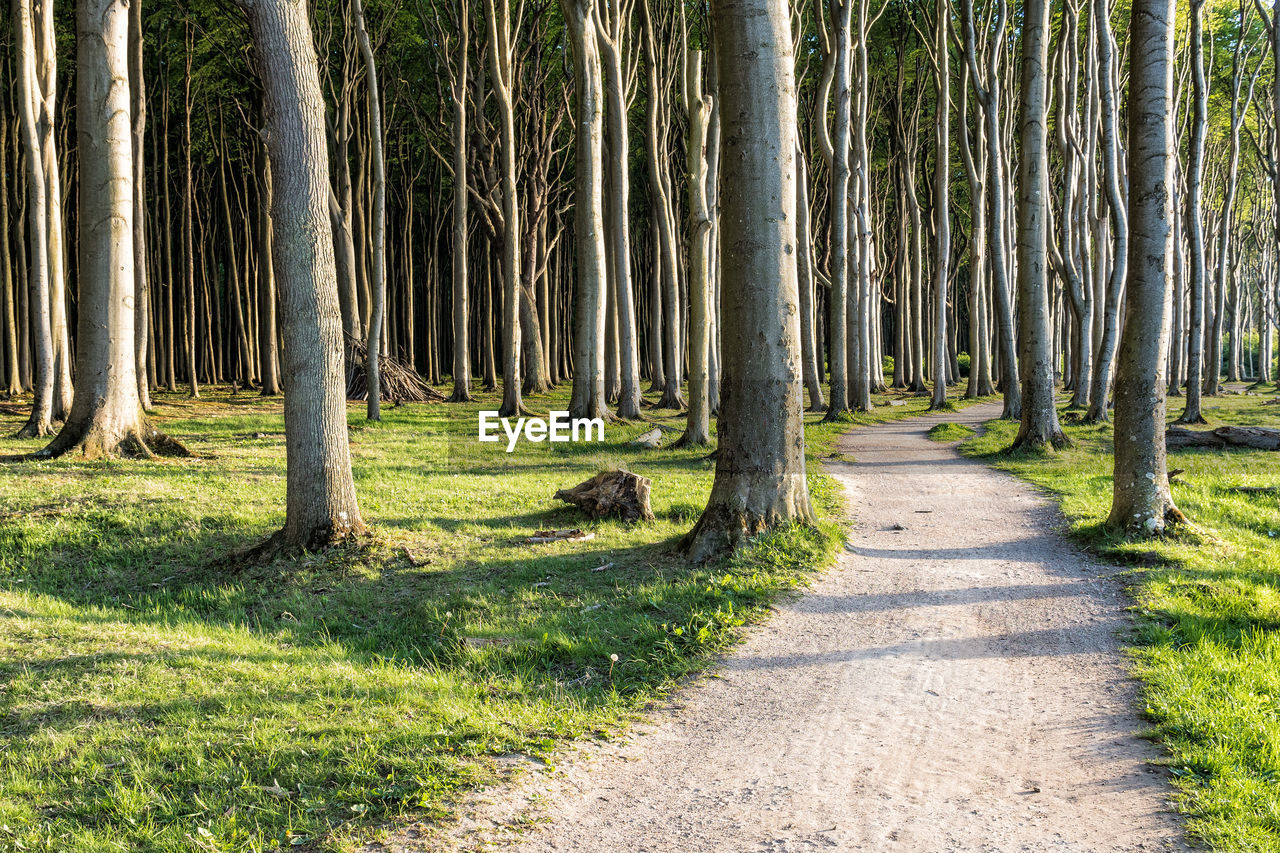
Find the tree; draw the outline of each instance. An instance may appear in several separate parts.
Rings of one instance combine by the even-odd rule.
[[[802,414],[795,217],[796,105],[788,8],[785,0],[715,0],[711,11],[719,73],[722,124],[722,322],[723,372],[716,474],[708,505],[682,545],[693,560],[702,561],[783,523],[810,521],[813,516],[806,481]]]
[[[1128,295],[1115,379],[1115,441],[1113,501],[1107,526],[1142,535],[1154,535],[1186,520],[1172,500],[1166,469],[1165,420],[1166,387],[1163,380],[1170,321],[1170,283],[1172,279],[1174,163],[1177,139],[1173,125],[1173,75],[1175,8],[1173,0],[1134,0],[1130,30],[1130,95],[1129,142],[1130,162]]]
[[[386,172],[384,164],[382,114],[377,68],[372,45],[367,28],[362,0],[352,0],[357,42],[365,67],[365,76],[369,106],[373,177],[373,201],[371,245],[372,263],[372,300],[366,350],[367,404],[367,416],[369,420],[381,420],[380,411],[381,382],[380,377],[380,361],[386,298]]]
[[[950,135],[949,131],[950,111],[950,53],[947,38],[950,10],[949,0],[938,0],[936,12],[934,56],[937,67],[937,94],[935,122],[937,161],[935,168],[935,224],[934,313],[934,347],[933,360],[934,382],[930,410],[945,408],[947,402],[947,309],[949,264],[951,248],[950,221]]]
[[[689,216],[688,231],[690,315],[689,354],[689,405],[686,430],[678,443],[682,446],[700,446],[710,444],[710,401],[709,397],[711,300],[709,259],[712,215],[707,203],[706,133],[712,107],[711,97],[702,91],[702,51],[685,49],[683,96],[688,118],[687,159],[689,199]]]
[[[274,224],[273,261],[278,281],[284,349],[286,455],[287,467],[285,528],[274,539],[285,546],[316,549],[364,530],[354,488],[347,431],[344,356],[333,241],[328,209],[330,185],[323,105],[315,50],[305,4],[285,0],[240,0],[248,16],[263,86],[267,120],[267,142],[273,176],[272,219]]]
[[[1188,232],[1189,259],[1190,313],[1186,403],[1179,423],[1205,423],[1201,409],[1203,367],[1206,269],[1202,218],[1202,177],[1207,124],[1208,99],[1204,65],[1202,23],[1204,0],[1191,0],[1190,17],[1190,53],[1193,83],[1191,133],[1187,180],[1186,228]]]
[[[1053,352],[1050,336],[1050,315],[1047,249],[1047,214],[1049,197],[1047,147],[1048,104],[1046,95],[1049,30],[1047,0],[1027,0],[1024,6],[1022,58],[1018,192],[1017,284],[1019,300],[1019,362],[1022,373],[1022,406],[1020,430],[1013,447],[1039,448],[1046,445],[1061,446],[1068,442],[1059,425],[1055,401]]]
[[[114,455],[186,454],[180,445],[144,423],[136,367],[135,334],[134,171],[132,110],[129,80],[129,9],[126,0],[82,0],[77,5],[77,129],[82,187],[79,208],[79,324],[77,340],[77,382],[71,410],[63,428],[49,445],[32,456],[45,459],[76,451],[91,459]]]
[[[577,257],[577,290],[575,302],[573,377],[570,412],[576,417],[604,417],[607,413],[604,383],[604,304],[607,281],[603,202],[604,165],[603,150],[603,97],[595,13],[592,8],[596,0],[563,0],[566,24],[569,29],[577,94],[575,129],[576,163],[575,230]]]

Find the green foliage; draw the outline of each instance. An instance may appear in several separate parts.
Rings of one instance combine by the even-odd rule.
[[[1111,502],[1112,436],[1110,426],[1065,426],[1074,445],[1051,455],[1022,458],[1001,453],[1016,434],[1017,424],[994,420],[985,433],[970,440],[963,449],[1055,493],[1076,537],[1093,549],[1129,567],[1138,620],[1131,650],[1134,672],[1144,681],[1143,708],[1154,724],[1154,735],[1166,748],[1189,831],[1213,851],[1280,851],[1280,614],[1280,503],[1275,494],[1236,492],[1242,486],[1280,489],[1275,453],[1260,451],[1184,451],[1170,454],[1170,469],[1186,469],[1173,480],[1173,498],[1202,534],[1149,541],[1118,540],[1103,527]],[[1256,397],[1205,398],[1205,416],[1216,424],[1277,425],[1279,412]]]

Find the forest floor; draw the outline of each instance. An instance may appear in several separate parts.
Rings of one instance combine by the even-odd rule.
[[[800,597],[785,603],[707,678],[692,683],[626,741],[588,745],[559,757],[558,767],[472,798],[448,839],[416,827],[388,843],[394,851],[508,848],[530,851],[814,851],[826,849],[892,851],[1119,851],[1184,849],[1167,773],[1153,764],[1159,751],[1138,735],[1143,726],[1119,648],[1128,604],[1115,569],[1086,557],[1054,529],[1060,518],[1052,504],[1033,489],[935,439],[963,435],[1000,412],[997,404],[853,431],[825,467],[843,487],[853,524],[837,564]]]
[[[353,463],[362,512],[376,535],[345,550],[246,567],[227,557],[269,536],[284,520],[284,441],[280,400],[207,388],[199,401],[179,393],[158,395],[153,421],[198,454],[190,459],[6,462],[0,468],[0,849],[58,853],[317,850],[350,850],[406,816],[442,818],[460,793],[552,757],[565,740],[587,736],[612,738],[690,673],[703,669],[778,597],[832,562],[838,541],[835,525],[782,531],[724,564],[690,567],[675,548],[704,506],[714,473],[704,449],[646,451],[627,444],[652,423],[611,424],[603,444],[524,444],[516,453],[475,441],[479,410],[498,408],[494,393],[467,405],[427,404],[384,408],[384,422],[367,424],[360,403],[348,409]],[[654,523],[592,522],[551,495],[618,464],[653,479]],[[3,452],[36,451],[42,442],[11,440],[27,413],[24,400],[0,404]],[[812,461],[826,455],[849,424],[824,424],[808,413],[805,427]],[[863,423],[918,415],[928,398],[884,396]],[[812,463],[810,483],[818,508],[828,519],[838,511],[835,482]],[[580,526],[595,534],[592,541],[525,545],[535,530]],[[526,400],[535,412],[567,408],[568,388]],[[683,422],[677,412],[650,412],[672,442]]]

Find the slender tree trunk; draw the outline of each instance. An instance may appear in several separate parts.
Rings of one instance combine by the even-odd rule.
[[[452,93],[454,114],[452,271],[453,389],[450,402],[467,402],[471,400],[471,377],[468,288],[468,212],[467,101],[470,27],[469,22],[470,0],[459,0],[459,27],[458,70]]]
[[[950,135],[949,131],[950,111],[950,53],[948,41],[950,9],[948,0],[938,0],[936,14],[935,55],[938,68],[935,131],[937,157],[934,180],[935,244],[934,292],[934,340],[933,371],[934,386],[930,409],[941,409],[947,405],[947,311],[950,250]],[[1033,4],[1043,0],[1027,0]]]
[[[34,400],[30,417],[17,436],[21,438],[34,438],[52,434],[54,398],[54,350],[51,315],[51,293],[48,234],[48,185],[45,179],[39,119],[42,110],[33,17],[30,0],[15,0],[13,18],[17,46],[20,117],[25,155],[28,201],[27,212],[29,310],[32,341]]]
[[[686,431],[678,443],[682,446],[700,446],[710,444],[709,361],[711,295],[709,275],[710,232],[712,221],[706,198],[706,132],[711,109],[710,99],[702,90],[702,51],[687,50],[683,60],[685,69],[684,94],[688,123],[686,162],[688,170],[689,204],[689,221],[688,230],[690,314],[689,357],[689,406]]]
[[[693,560],[701,561],[781,524],[810,521],[813,516],[806,482],[800,382],[801,378],[795,244],[796,108],[788,8],[784,0],[715,0],[712,11],[724,127],[722,199],[723,279],[723,390],[715,480],[706,510],[682,544]]]
[[[367,419],[375,421],[381,420],[380,410],[381,388],[380,365],[387,293],[386,260],[386,196],[381,97],[376,63],[366,24],[362,0],[352,0],[357,42],[364,63],[370,123],[370,146],[372,153],[373,185],[371,289],[372,293],[370,321],[366,344]]]
[[[628,79],[624,71],[624,42],[628,25],[624,9],[629,17],[630,0],[613,0],[605,7],[595,5],[597,30],[607,103],[606,118],[608,186],[611,197],[609,235],[611,239],[614,270],[612,293],[614,299],[618,346],[617,353],[620,378],[618,402],[618,417],[629,420],[639,419],[641,398],[635,312],[631,274],[631,255],[629,187]]]
[[[286,523],[279,539],[288,546],[314,549],[363,530],[352,474],[346,420],[345,371],[333,245],[328,213],[330,185],[321,88],[311,29],[305,5],[282,0],[245,0],[263,84],[268,124],[267,139],[273,179],[272,221],[278,228],[272,246],[274,265],[279,274],[284,348],[286,451],[287,466]]]
[[[598,418],[607,416],[603,352],[605,313],[605,289],[608,285],[604,221],[603,83],[593,0],[561,0],[573,56],[576,97],[575,136],[576,158],[574,211],[577,266],[573,346],[573,365],[571,413],[574,417]]]
[[[1189,279],[1190,316],[1186,403],[1179,423],[1205,423],[1201,409],[1203,370],[1206,269],[1202,215],[1202,177],[1207,119],[1207,86],[1204,66],[1202,21],[1204,0],[1190,0],[1190,50],[1193,84],[1191,132],[1187,179],[1186,225],[1188,236],[1190,271]]]
[[[848,297],[849,277],[849,216],[851,89],[851,40],[853,0],[832,0],[831,7],[835,52],[833,129],[831,133],[832,153],[829,206],[830,288],[829,296],[830,382],[830,400],[826,416],[829,421],[841,417],[850,410],[849,391],[850,365],[848,361],[849,337]]]
[[[81,0],[77,7],[77,125],[82,187],[79,210],[79,310],[77,384],[72,410],[60,433],[35,458],[52,458],[74,450],[91,459],[118,454],[150,456],[155,452],[185,453],[182,447],[144,423],[136,370],[134,297],[137,285],[134,268],[134,159],[129,78],[129,10],[125,0]]]
[[[1023,399],[1020,430],[1013,447],[1038,448],[1048,445],[1061,446],[1068,442],[1060,428],[1056,411],[1047,254],[1048,163],[1047,158],[1047,74],[1049,33],[1048,0],[1027,0],[1024,6],[1022,53],[1018,203],[1017,281],[1019,301],[1019,361],[1022,372]]]
[[[275,207],[272,159],[269,155],[270,141],[258,145],[260,200],[258,212],[258,245],[259,253],[258,276],[258,346],[261,393],[264,397],[281,394],[281,377],[279,359],[277,321],[277,298],[275,272],[275,231],[273,217]]]
[[[1173,503],[1166,469],[1164,368],[1169,327],[1174,167],[1177,143],[1173,125],[1173,74],[1175,11],[1173,0],[1134,0],[1130,30],[1130,65],[1129,167],[1131,240],[1128,247],[1130,268],[1124,330],[1118,356],[1115,389],[1115,443],[1113,503],[1107,526],[1141,535],[1155,535],[1185,519]]]

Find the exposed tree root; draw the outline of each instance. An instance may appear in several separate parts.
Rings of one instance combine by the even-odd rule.
[[[70,455],[76,455],[87,460],[110,458],[152,459],[159,457],[183,458],[193,455],[182,443],[152,427],[144,421],[137,428],[124,431],[120,434],[93,423],[82,426],[70,425],[63,428],[48,446],[31,454],[28,458],[35,460],[45,460]]]
[[[278,559],[292,558],[305,553],[314,553],[335,548],[344,548],[356,551],[370,547],[375,539],[370,531],[362,525],[358,528],[331,525],[315,528],[299,542],[291,541],[286,529],[279,530],[262,542],[234,552],[218,563],[233,572],[273,562]]]

